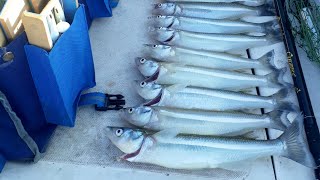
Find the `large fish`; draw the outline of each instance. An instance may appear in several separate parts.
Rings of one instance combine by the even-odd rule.
[[[258,115],[239,113],[217,112],[174,109],[159,107],[138,106],[130,108],[122,109],[120,115],[126,121],[136,126],[150,130],[159,131],[172,128],[176,128],[179,132],[179,133],[186,134],[226,136],[232,136],[241,135],[256,129],[272,128],[284,131],[290,124],[290,122],[287,117],[288,112],[284,111],[283,112],[277,111],[262,115]]]
[[[232,166],[242,166],[242,164],[259,158],[271,156],[282,156],[290,159],[310,168],[316,168],[315,162],[308,148],[308,146],[303,136],[303,118],[299,117],[278,139],[272,140],[250,140],[237,138],[233,139],[229,138],[207,137],[201,136],[177,136],[177,131],[172,129],[164,130],[152,135],[148,135],[140,131],[127,128],[107,127],[107,136],[113,144],[117,146],[124,154],[121,159],[132,162],[147,163],[175,169],[196,169],[221,168],[233,170]]]
[[[185,17],[167,16],[157,15],[152,18],[154,23],[153,23],[155,27],[164,27],[179,30],[187,31],[191,32],[206,33],[229,34],[257,33],[267,34],[276,30],[281,29],[277,20],[265,23],[254,23],[246,22],[238,20],[217,20],[197,18]]]
[[[290,84],[285,82],[283,78],[286,72],[287,68],[281,69],[264,76],[250,74],[230,71],[220,70],[189,66],[185,66],[178,64],[159,63],[151,60],[147,60],[144,58],[137,58],[136,62],[140,71],[145,77],[149,77],[146,82],[153,81],[159,84],[169,85],[176,84],[184,84],[188,86],[197,87],[216,89],[234,90],[237,91],[255,87],[265,87],[280,88],[287,87],[291,88],[293,86]]]
[[[209,51],[197,50],[176,47],[174,46],[159,45],[145,44],[145,53],[149,56],[158,60],[166,62],[170,62],[183,64],[188,65],[208,68],[223,69],[229,70],[252,69],[275,69],[274,60],[274,50],[268,53],[258,59],[250,59],[229,54]]]
[[[162,27],[157,28],[151,28],[150,31],[151,35],[158,41],[167,45],[173,45],[181,47],[194,49],[201,50],[205,50],[221,52],[232,52],[242,50],[244,50],[255,47],[270,45],[282,42],[282,35],[278,32],[274,34],[269,34],[265,36],[261,36],[237,35],[219,34],[197,33],[190,32],[170,29]]]
[[[286,101],[287,98],[292,92],[286,88],[281,90],[275,94],[271,96],[267,97],[246,94],[244,93],[221,90],[207,89],[186,87],[185,85],[174,85],[167,87],[151,82],[143,82],[141,83],[137,83],[135,86],[139,95],[145,99],[150,100],[144,104],[147,106],[161,106],[175,108],[188,109],[207,110],[226,111],[235,110],[256,109],[265,108],[275,110],[298,111],[298,107],[291,103]]]
[[[234,3],[234,2],[249,6],[259,6],[265,4],[266,0],[167,0],[170,2],[199,2],[216,3]]]
[[[268,3],[262,6],[256,7],[251,7],[239,4],[233,3],[175,3],[170,2],[166,3],[160,3],[155,5],[154,10],[154,14],[157,14],[171,16],[176,16],[193,17],[197,18],[218,19],[240,19],[244,17],[253,16],[275,16],[275,9],[272,3]]]

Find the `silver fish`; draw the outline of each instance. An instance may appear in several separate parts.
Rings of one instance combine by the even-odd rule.
[[[197,18],[186,17],[182,17],[168,16],[157,15],[152,18],[154,23],[153,23],[155,27],[164,27],[179,30],[187,31],[191,32],[206,33],[229,34],[257,33],[270,34],[268,33],[281,29],[277,20],[265,23],[251,23],[238,20],[239,21],[233,20],[217,20]]]
[[[235,136],[244,134],[253,130],[260,129],[271,128],[284,131],[291,124],[287,117],[288,112],[284,111],[283,112],[277,111],[262,115],[258,115],[239,113],[215,112],[198,111],[192,110],[171,109],[160,107],[153,107],[139,106],[137,107],[128,108],[120,110],[120,116],[129,123],[139,127],[155,131],[159,131],[172,128],[176,128],[180,133],[185,134],[207,135],[226,136]]]
[[[241,166],[242,162],[245,162],[259,158],[271,156],[282,156],[290,159],[310,168],[316,168],[315,162],[308,148],[308,146],[303,136],[303,118],[299,117],[277,140],[255,140],[223,138],[196,136],[177,136],[176,130],[164,130],[152,135],[143,134],[143,138],[135,138],[142,133],[138,130],[134,130],[122,128],[112,127],[107,127],[107,136],[121,151],[124,146],[129,147],[131,144],[133,147],[130,153],[126,152],[121,158],[127,161],[152,164],[175,169],[194,169],[223,168],[232,170],[231,166]],[[133,137],[128,137],[127,134],[133,134]],[[129,141],[128,145],[122,145],[128,142]],[[140,149],[136,149],[139,145]]]
[[[177,64],[159,63],[151,60],[147,60],[144,58],[140,59],[136,59],[136,62],[140,71],[145,77],[150,77],[144,81],[148,82],[153,81],[159,84],[169,85],[176,84],[183,84],[188,86],[197,87],[216,89],[235,90],[237,91],[255,87],[266,87],[281,88],[286,87],[290,88],[293,86],[290,84],[285,82],[283,78],[287,71],[287,67],[264,76],[236,72],[196,67],[189,66],[185,66]],[[154,67],[158,67],[158,69],[152,68]]]
[[[170,2],[199,2],[216,3],[234,3],[234,2],[249,6],[259,6],[265,4],[266,0],[167,0]]]
[[[210,51],[196,50],[181,48],[173,46],[159,45],[145,44],[145,53],[149,56],[158,60],[166,62],[180,63],[182,64],[201,67],[210,68],[231,70],[250,69],[259,69],[261,68],[271,70],[276,69],[274,62],[274,50],[268,53],[258,59],[250,59],[237,56],[225,53],[214,52]]]
[[[249,48],[270,45],[278,43],[282,41],[282,35],[279,33],[273,34],[269,34],[265,36],[258,36],[260,37],[245,35],[239,35],[217,34],[196,33],[190,32],[170,29],[162,27],[158,27],[160,28],[155,28],[150,31],[151,35],[158,41],[167,45],[173,45],[181,47],[194,49],[201,50],[206,50],[220,52],[230,52],[249,49]]]
[[[247,16],[275,16],[275,10],[272,3],[268,3],[262,6],[256,7],[251,7],[239,4],[233,3],[175,3],[169,2],[167,3],[160,3],[155,5],[154,10],[154,14],[158,14],[162,15],[173,16],[196,17],[196,18],[219,19],[240,19]]]
[[[273,110],[297,111],[300,109],[292,103],[286,101],[286,98],[293,92],[285,88],[273,95],[268,97],[264,97],[255,95],[251,95],[243,93],[223,90],[206,89],[198,88],[190,88],[180,84],[174,85],[167,87],[162,86],[157,84],[153,82],[144,82],[142,83],[137,83],[135,87],[139,95],[147,100],[153,97],[153,99],[145,103],[146,106],[157,106],[174,108],[189,109],[205,110],[226,111],[234,110],[257,109],[265,108]]]

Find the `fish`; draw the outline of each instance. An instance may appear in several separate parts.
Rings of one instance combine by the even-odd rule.
[[[153,25],[156,27],[163,27],[178,30],[201,33],[229,34],[260,33],[267,34],[270,32],[275,31],[281,29],[277,19],[273,21],[264,23],[252,23],[239,20],[217,20],[197,18],[186,17],[168,16],[156,15],[158,16],[153,16]]]
[[[149,78],[144,81],[149,82],[155,82],[159,84],[166,85],[171,85],[180,83],[188,86],[215,89],[233,90],[238,91],[255,87],[263,87],[282,88],[284,87],[291,88],[294,86],[292,84],[285,82],[283,78],[287,71],[287,68],[284,68],[263,76],[231,71],[220,70],[204,68],[188,66],[177,64],[159,63],[155,61],[149,60],[144,59],[146,58],[139,58],[135,60],[139,70],[144,76]]]
[[[250,6],[260,6],[266,3],[266,0],[168,0],[168,2],[198,2],[215,3],[234,3],[234,2],[245,5]]]
[[[181,135],[174,129],[168,129],[152,134],[144,133],[140,130],[118,127],[107,127],[106,134],[110,141],[125,154],[120,157],[120,159],[131,162],[151,164],[174,169],[185,169],[194,170],[198,169],[221,168],[229,170],[234,170],[233,166],[242,166],[242,165],[260,158],[272,156],[283,156],[307,167],[315,169],[316,165],[313,157],[309,150],[308,145],[303,135],[303,117],[299,116],[285,132],[278,138],[274,140],[252,140],[237,138],[216,137],[210,136]],[[131,147],[131,152],[126,151]]]
[[[291,124],[287,117],[288,113],[287,111],[275,111],[262,115],[258,115],[243,113],[239,113],[203,111],[176,109],[171,109],[163,107],[156,107],[139,106],[135,107],[131,107],[120,110],[120,117],[124,120],[133,125],[146,129],[156,131],[161,131],[167,129],[174,128],[178,130],[180,134],[210,135],[219,136],[239,136],[254,130],[261,129],[270,128],[284,131]]]
[[[149,100],[143,105],[150,106],[156,106],[172,108],[187,109],[202,110],[225,111],[245,110],[252,109],[259,109],[264,108],[272,110],[280,110],[296,112],[299,111],[299,107],[292,103],[287,101],[287,97],[294,93],[294,90],[292,89],[283,88],[273,95],[268,97],[246,94],[247,93],[229,91],[225,90],[208,89],[191,87],[187,87],[182,84],[177,84],[169,86],[165,86],[157,84],[153,82],[144,82],[140,83],[136,83],[135,88],[140,96],[147,100]]]
[[[182,2],[176,3],[170,2],[165,3],[159,3],[155,5],[153,10],[153,14],[160,15],[175,16],[192,17],[196,18],[219,19],[240,19],[244,17],[259,16],[275,16],[275,10],[274,6],[272,2],[266,4],[258,7],[252,7],[244,5],[233,3],[194,3],[190,2],[186,3]]]
[[[166,45],[172,45],[180,47],[193,49],[200,50],[206,50],[220,52],[232,52],[241,50],[245,50],[250,48],[271,45],[282,42],[282,37],[281,33],[277,32],[262,36],[239,35],[225,34],[219,34],[197,33],[184,31],[171,29],[162,27],[156,28],[150,28],[150,35],[160,42]]]
[[[250,59],[230,54],[218,52],[200,50],[196,50],[171,46],[151,44],[144,44],[144,52],[146,55],[159,61],[171,63],[177,63],[199,67],[230,70],[256,69],[262,69],[271,71],[277,69],[274,63],[274,51],[270,51],[258,59]]]

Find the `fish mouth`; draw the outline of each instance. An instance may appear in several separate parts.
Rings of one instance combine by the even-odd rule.
[[[168,43],[174,39],[175,35],[175,33],[173,33],[173,35],[169,38],[166,40],[162,42],[164,43]]]
[[[153,82],[158,79],[160,72],[160,66],[157,71],[151,76],[145,80],[146,83]]]
[[[136,152],[128,154],[123,155],[121,158],[121,159],[125,160],[129,160],[128,159],[136,157],[140,152],[141,150],[141,146]]]
[[[161,92],[157,97],[150,101],[144,104],[144,106],[151,106],[155,105],[160,102],[160,101],[162,97],[163,92]]]

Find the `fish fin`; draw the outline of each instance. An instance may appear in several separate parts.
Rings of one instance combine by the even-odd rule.
[[[253,91],[252,88],[246,88],[248,89],[243,89],[239,90],[239,92],[249,94]]]
[[[300,110],[300,108],[291,102],[288,102],[286,99],[291,96],[295,92],[293,88],[287,89],[289,88],[284,88],[280,90],[275,94],[272,97],[276,103],[276,107],[274,109],[278,110],[294,112],[299,112]]]
[[[157,141],[162,142],[166,142],[166,140],[172,138],[176,137],[179,134],[179,130],[175,128],[169,128],[171,129],[166,129],[156,133],[153,135],[151,136]]]
[[[275,44],[281,42],[283,42],[283,37],[281,31],[279,30],[266,29],[266,38],[269,42],[270,45]]]
[[[254,1],[243,1],[238,3],[248,6],[260,6],[264,4],[265,2],[265,0],[258,0]]]
[[[259,10],[259,15],[262,16],[276,16],[276,11],[275,6],[273,1],[267,1],[265,4],[257,7]]]
[[[243,70],[239,69],[240,70],[234,70],[235,72],[242,73],[247,73],[247,70]]]
[[[287,71],[287,68],[284,68],[274,71],[271,73],[265,76],[267,77],[269,86],[274,87],[278,87],[283,88],[281,87],[288,88],[293,88],[293,85],[289,83],[287,83],[284,79],[284,77]]]
[[[282,154],[282,156],[286,157],[307,167],[313,168],[317,168],[313,157],[309,150],[307,142],[304,135],[303,124],[304,118],[302,114],[295,119],[295,120],[289,128],[281,135],[279,139],[284,143],[284,151]]]
[[[172,94],[179,92],[186,88],[188,86],[185,84],[174,84],[176,85],[172,85],[166,88],[169,93]]]
[[[264,67],[269,70],[275,70],[277,69],[275,64],[274,63],[274,57],[275,53],[274,50],[273,50],[269,52],[264,55],[258,59],[257,59],[263,66]]]
[[[253,162],[253,160],[247,160],[245,161],[237,162],[225,164],[219,164],[219,167],[226,170],[236,172],[247,173],[251,170]]]
[[[273,31],[280,32],[281,30],[281,29],[278,19],[277,19],[264,23],[263,24],[263,32],[261,33],[268,34],[270,32],[275,32]]]
[[[289,111],[273,111],[269,113],[266,114],[270,117],[271,121],[271,125],[270,126],[271,128],[279,130],[284,131],[291,125],[291,123],[288,118]]]
[[[255,131],[251,131],[249,132],[248,132],[240,136],[242,138],[251,140],[255,140],[259,138],[259,137]]]

